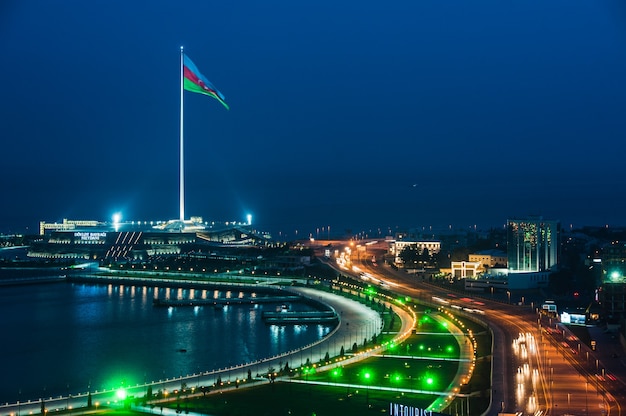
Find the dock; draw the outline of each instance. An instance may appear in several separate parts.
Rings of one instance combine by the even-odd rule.
[[[330,310],[326,311],[297,311],[291,312],[287,311],[277,312],[263,312],[262,317],[266,324],[279,325],[313,324],[331,324],[338,321],[338,316],[334,311]]]
[[[222,297],[207,299],[155,299],[153,302],[153,306],[159,307],[208,306],[216,306],[233,305],[248,304],[271,303],[280,303],[300,301],[302,299],[300,296],[292,295],[288,295],[286,296],[262,296],[254,297],[250,296],[235,298]]]

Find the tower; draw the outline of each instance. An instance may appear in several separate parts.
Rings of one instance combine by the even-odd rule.
[[[514,273],[533,272],[540,272],[550,270],[556,266],[558,262],[558,250],[559,222],[555,220],[545,220],[539,216],[533,216],[522,219],[513,219],[507,220],[507,249],[508,265],[509,271]]]

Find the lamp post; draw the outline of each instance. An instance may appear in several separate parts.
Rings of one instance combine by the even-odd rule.
[[[365,383],[366,387],[366,406],[369,410],[369,379],[371,378],[371,374],[370,373],[366,371],[364,374]]]

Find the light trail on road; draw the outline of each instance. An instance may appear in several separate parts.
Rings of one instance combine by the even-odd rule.
[[[387,266],[371,266],[363,260],[358,267],[362,273],[368,273],[371,279],[393,283],[393,292],[413,297],[421,303],[437,305],[478,320],[487,322],[494,333],[494,346],[492,368],[496,367],[492,375],[492,403],[487,414],[494,415],[501,413],[572,415],[578,414],[603,416],[609,414],[621,416],[621,405],[609,393],[602,390],[599,382],[590,384],[588,378],[580,374],[572,363],[571,352],[556,349],[550,342],[546,342],[536,311],[526,306],[514,306],[482,298],[477,302],[473,293],[453,294],[451,289],[421,282],[413,275],[394,270]],[[513,341],[520,338],[532,340],[532,354],[528,347],[523,356],[513,355]],[[522,375],[519,383],[518,374]]]

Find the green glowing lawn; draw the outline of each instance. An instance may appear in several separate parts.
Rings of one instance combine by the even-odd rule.
[[[445,390],[456,372],[457,361],[442,361],[407,359],[395,357],[374,357],[345,368],[338,367],[333,370],[321,373],[310,373],[305,376],[308,380],[341,384],[358,384],[360,387],[332,386],[282,382],[273,384],[267,383],[254,387],[237,389],[221,392],[214,392],[204,397],[193,398],[179,397],[177,403],[172,403],[168,406],[176,409],[179,405],[183,415],[186,411],[203,413],[217,416],[240,415],[358,415],[369,409],[368,413],[376,414],[386,411],[392,402],[425,409],[436,397],[432,395],[423,394],[401,393],[400,388],[437,391]],[[368,388],[375,386],[389,387],[389,390],[383,391]]]
[[[180,399],[182,414],[187,410],[219,416],[253,415],[257,416],[272,415],[314,415],[318,416],[327,415],[362,415],[369,408],[368,414],[379,414],[388,408],[390,402],[401,403],[405,405],[419,407],[428,405],[432,398],[420,395],[403,395],[396,392],[382,392],[371,390],[340,387],[327,387],[289,383],[275,383],[234,391],[212,394],[202,398]]]
[[[176,402],[169,403],[168,407],[181,410],[181,416],[188,412],[197,412],[214,416],[261,415],[355,415],[388,413],[389,403],[395,403],[424,409],[435,400],[436,395],[403,393],[399,389],[407,389],[438,392],[447,390],[458,368],[459,348],[454,337],[450,335],[447,328],[423,310],[418,310],[418,321],[414,333],[400,345],[388,349],[383,357],[373,357],[344,368],[339,365],[329,371],[320,373],[313,370],[299,377],[311,381],[325,382],[331,385],[302,384],[289,382],[265,383],[254,387],[212,392],[204,397],[179,397]],[[466,393],[488,390],[488,385],[483,385],[483,380],[489,380],[489,359],[479,362],[471,384],[462,388]],[[488,356],[491,342],[488,331],[471,321],[464,320],[465,330],[470,329],[477,335],[479,357]],[[396,315],[391,326],[391,314],[383,313],[386,331],[397,331],[401,321]],[[474,408],[487,408],[488,396],[472,398]],[[390,339],[393,335],[387,334],[379,338],[378,342]],[[386,387],[386,391],[374,390],[374,386]],[[360,385],[358,387],[345,387],[338,384]],[[478,374],[481,380],[475,380]]]
[[[304,376],[308,380],[347,384],[375,385],[383,387],[433,391],[441,391],[446,390],[456,373],[458,365],[458,361],[422,360],[387,357],[382,358],[374,357],[347,367],[337,367],[336,369],[321,373],[312,373]]]

